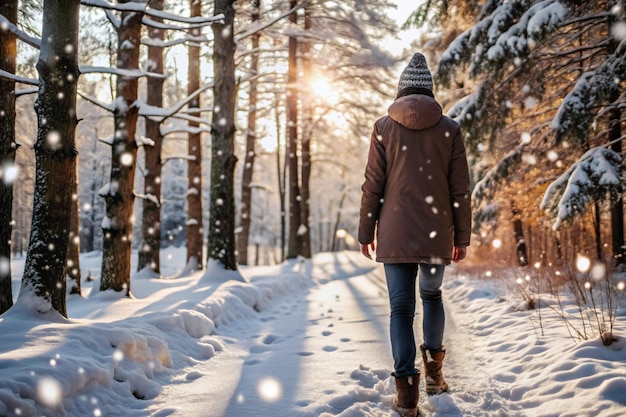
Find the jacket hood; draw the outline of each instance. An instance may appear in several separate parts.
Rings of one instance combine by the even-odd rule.
[[[412,130],[422,130],[430,128],[436,125],[442,117],[442,108],[435,99],[426,95],[418,94],[411,94],[397,99],[392,103],[388,109],[389,116],[395,121],[405,127]]]

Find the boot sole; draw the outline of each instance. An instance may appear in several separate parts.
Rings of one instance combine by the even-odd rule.
[[[446,384],[445,388],[443,388],[436,386],[432,386],[428,387],[428,385],[425,389],[426,393],[430,396],[434,395],[438,395],[448,391],[448,387]]]
[[[416,408],[405,408],[401,407],[397,404],[397,400],[394,398],[392,402],[392,409],[402,417],[417,417],[419,414],[419,410],[416,406]]]

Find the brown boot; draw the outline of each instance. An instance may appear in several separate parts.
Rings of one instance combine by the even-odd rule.
[[[445,381],[442,372],[442,367],[445,354],[445,348],[443,347],[438,351],[434,352],[428,349],[427,350],[423,344],[420,347],[424,366],[425,376],[425,389],[428,395],[439,394],[448,390],[448,385]]]
[[[392,405],[393,410],[397,412],[402,417],[416,417],[418,413],[419,385],[420,376],[418,372],[416,375],[398,378],[396,376],[395,380],[397,395],[393,400]]]

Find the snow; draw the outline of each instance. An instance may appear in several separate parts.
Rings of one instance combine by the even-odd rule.
[[[547,188],[540,205],[540,209],[556,212],[556,219],[552,227],[556,231],[564,221],[571,218],[577,214],[585,212],[586,203],[590,201],[596,196],[609,195],[613,192],[618,192],[621,188],[621,167],[622,157],[613,151],[603,147],[597,147],[589,150],[564,173]]]
[[[21,302],[0,317],[0,416],[163,416],[208,417],[253,415],[270,416],[352,417],[393,416],[389,406],[394,393],[388,333],[389,309],[382,267],[354,252],[322,253],[309,260],[295,260],[273,266],[243,267],[238,271],[227,271],[212,261],[206,271],[185,273],[185,248],[163,249],[162,280],[138,272],[133,279],[133,298],[124,298],[111,291],[100,293],[98,280],[83,283],[83,296],[68,295],[68,320],[52,311],[38,318]],[[482,275],[494,275],[488,280],[462,273],[450,266],[443,286],[447,318],[445,339],[447,354],[444,371],[452,392],[431,397],[421,394],[419,404],[423,416],[623,416],[626,409],[626,348],[623,297],[613,332],[620,340],[607,347],[595,335],[576,344],[560,318],[554,296],[540,294],[539,310],[516,310],[520,300],[514,291],[515,272],[482,271]],[[98,277],[102,253],[94,252],[81,254],[81,267]],[[23,259],[12,259],[14,297],[19,290]],[[572,297],[563,294],[559,302],[567,312],[576,312]],[[419,336],[421,313],[418,308],[416,331]]]

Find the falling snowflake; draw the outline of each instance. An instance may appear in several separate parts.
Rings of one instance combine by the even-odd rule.
[[[6,186],[13,184],[18,178],[19,170],[18,166],[11,162],[5,162],[0,168],[0,177]]]
[[[125,152],[120,155],[120,163],[125,166],[130,166],[133,164],[134,158],[132,154],[128,152]]]
[[[46,137],[46,141],[49,147],[53,150],[58,150],[61,146],[61,136],[59,132],[53,131],[49,131]]]
[[[259,394],[262,399],[268,402],[274,402],[278,400],[282,397],[282,387],[279,381],[275,378],[271,377],[268,377],[263,379],[259,382],[258,389]]]
[[[61,402],[62,396],[62,388],[60,383],[56,379],[49,377],[45,377],[40,379],[37,385],[37,394],[40,401],[44,404],[49,407],[54,407],[58,406]]]

